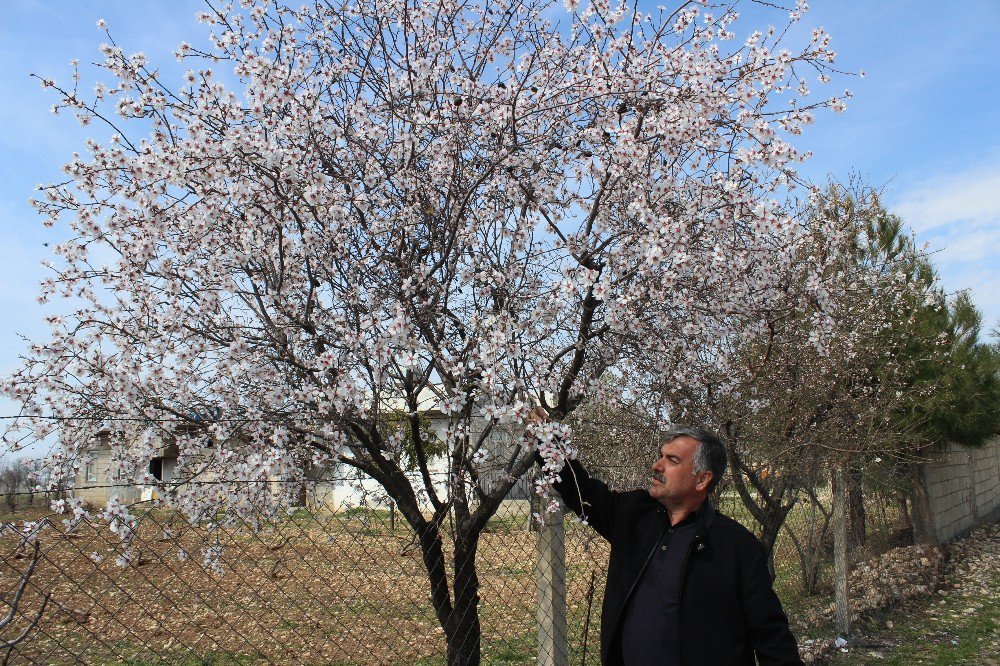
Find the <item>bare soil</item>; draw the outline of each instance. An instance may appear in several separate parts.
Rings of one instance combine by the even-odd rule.
[[[13,661],[31,663],[351,663],[384,664],[441,663],[445,650],[443,636],[429,601],[429,587],[419,551],[403,524],[391,531],[386,516],[300,515],[260,532],[190,525],[174,514],[156,510],[144,513],[131,550],[104,525],[84,522],[70,530],[58,516],[39,536],[42,557],[24,595],[15,621],[1,633],[6,640],[21,632],[38,610],[44,593],[50,595],[49,605],[30,637],[12,650]],[[513,521],[499,521],[482,539],[479,552],[484,661],[491,663],[533,663],[535,659],[535,534]],[[567,586],[571,628],[582,631],[592,580],[602,589],[607,553],[606,544],[583,526],[572,526],[567,539]],[[30,555],[9,524],[0,536],[0,594],[9,602]],[[222,574],[205,565],[205,548],[220,545]],[[600,588],[594,597],[589,652],[595,653]],[[582,649],[583,636],[575,635],[570,642]]]

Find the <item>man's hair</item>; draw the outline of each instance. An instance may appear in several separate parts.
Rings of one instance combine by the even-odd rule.
[[[690,426],[677,426],[669,428],[661,441],[661,446],[680,437],[690,437],[699,443],[695,452],[693,470],[696,475],[705,471],[712,471],[712,477],[708,489],[710,495],[724,475],[727,465],[727,455],[724,444],[714,433],[705,428]]]

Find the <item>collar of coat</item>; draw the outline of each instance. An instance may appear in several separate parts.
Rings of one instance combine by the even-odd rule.
[[[704,550],[705,546],[705,537],[708,529],[714,520],[716,515],[716,508],[707,498],[700,507],[696,510],[697,518],[697,527],[694,539],[696,550]],[[670,520],[666,508],[657,502],[659,512],[663,515],[665,520]]]

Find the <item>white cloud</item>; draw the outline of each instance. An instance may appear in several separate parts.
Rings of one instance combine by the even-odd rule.
[[[952,272],[948,276],[943,276],[944,286],[949,292],[961,289],[966,289],[983,316],[983,333],[988,335],[992,328],[1000,329],[1000,270],[996,270],[989,261],[982,261],[953,266]]]
[[[918,235],[918,240],[928,240],[932,250],[939,250],[934,261],[963,262],[975,262],[990,258],[996,258],[1000,243],[1000,224],[991,224],[969,225],[959,222],[948,227],[935,231],[938,233]]]
[[[967,167],[963,170],[939,174],[901,192],[890,209],[901,216],[916,233],[918,242],[927,242],[933,253],[931,259],[939,272],[943,286],[949,293],[967,289],[984,317],[984,334],[1000,322],[1000,160],[995,159]]]
[[[918,234],[960,222],[975,227],[1000,224],[1000,161],[972,167],[957,173],[937,175],[901,193],[892,209],[901,216]]]

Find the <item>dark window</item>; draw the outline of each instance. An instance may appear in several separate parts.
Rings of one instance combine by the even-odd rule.
[[[163,458],[155,458],[150,461],[149,468],[149,472],[157,481],[162,481],[162,476]]]

